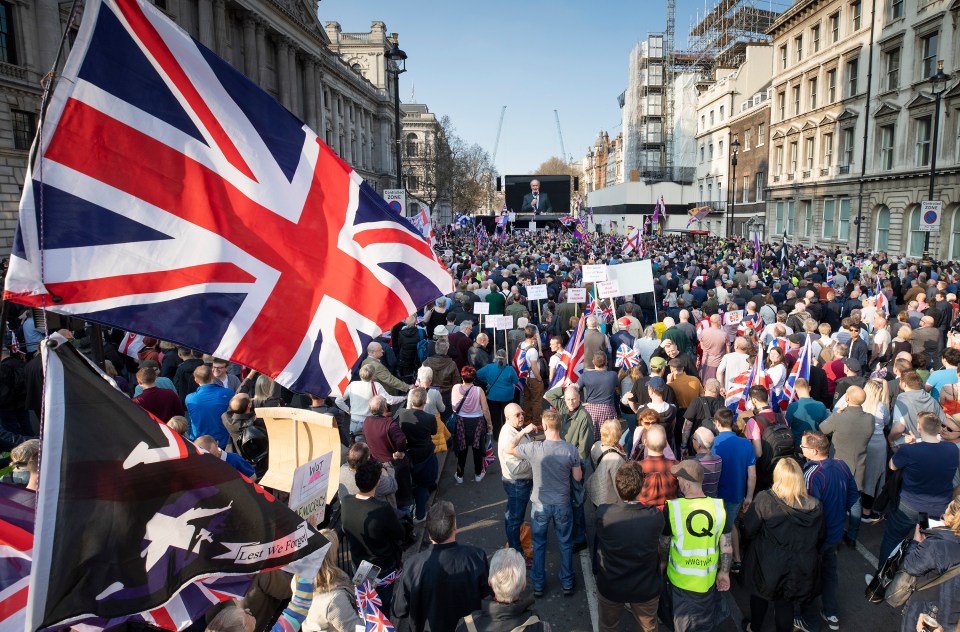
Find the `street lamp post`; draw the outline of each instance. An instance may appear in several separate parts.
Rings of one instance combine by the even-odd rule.
[[[394,103],[395,125],[395,154],[397,177],[397,188],[404,188],[402,184],[401,141],[400,108],[399,85],[399,75],[406,72],[405,64],[407,58],[407,54],[399,48],[398,44],[394,43],[392,47],[385,55],[386,59],[393,61],[395,65],[394,69],[388,69],[386,70],[394,75]]]
[[[938,60],[937,72],[929,78],[931,85],[931,90],[935,98],[934,114],[931,147],[929,184],[928,201],[934,201],[935,187],[937,147],[939,128],[939,119],[942,96],[946,89],[951,76],[943,72],[943,60]],[[929,251],[930,231],[924,233],[923,264],[929,269],[931,265]]]
[[[728,205],[727,218],[728,216],[727,227],[727,236],[730,237],[733,235],[733,219],[735,208],[736,193],[735,192],[736,176],[737,156],[740,146],[739,140],[735,137],[730,146],[731,152],[731,161],[732,173],[730,181],[728,183],[728,196],[730,196],[731,203]]]

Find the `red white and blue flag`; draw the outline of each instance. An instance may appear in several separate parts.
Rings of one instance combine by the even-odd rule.
[[[584,367],[584,339],[586,314],[583,313],[565,348],[560,355],[560,360],[557,366],[549,388],[552,389],[558,386],[566,386],[576,383],[582,374]]]
[[[25,609],[27,604],[32,555],[36,497],[35,492],[9,485],[0,484],[0,630],[24,630],[26,625]]]
[[[143,0],[91,0],[85,3],[82,24],[43,121],[42,142],[27,173],[4,298],[163,339],[253,367],[294,391],[323,395],[345,389],[353,366],[370,340],[427,302],[453,290],[453,280],[420,234],[309,129],[265,92],[170,21],[161,11]]]
[[[810,336],[806,336],[806,341],[800,353],[791,370],[788,374],[784,383],[782,391],[782,397],[776,397],[780,409],[785,412],[790,403],[798,398],[795,387],[796,380],[801,377],[809,381],[811,361],[812,363],[812,346]]]
[[[831,264],[827,266],[826,275],[826,286],[832,287],[834,283],[834,266]]]
[[[526,355],[526,350],[518,347],[513,360],[513,365],[518,375],[519,381],[515,388],[518,391],[522,391],[525,387],[526,380],[529,374],[529,364]]]
[[[485,453],[483,463],[483,471],[485,472],[491,464],[492,465],[496,460],[496,452],[494,449],[492,440],[488,435]]]
[[[748,390],[755,385],[761,385],[769,389],[770,381],[765,372],[762,347],[758,347],[756,356],[753,365],[734,379],[732,387],[727,391],[725,405],[735,413],[746,410],[748,401]]]
[[[616,355],[615,366],[619,368],[630,369],[638,365],[640,361],[636,352],[625,344],[622,344],[618,347]]]
[[[573,224],[577,221],[576,217],[570,215],[566,215],[559,218],[559,220],[566,228]]]
[[[641,257],[643,253],[641,231],[636,228],[632,228],[628,233],[622,247],[622,252],[623,256],[627,256],[635,252]]]
[[[876,309],[889,316],[890,310],[889,300],[883,291],[880,279],[878,276],[875,289],[876,299]]]

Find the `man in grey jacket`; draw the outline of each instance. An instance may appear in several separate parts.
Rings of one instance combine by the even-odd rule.
[[[919,439],[918,419],[919,413],[926,411],[936,414],[940,419],[942,423],[946,421],[946,417],[940,405],[924,388],[923,382],[918,373],[914,371],[901,372],[899,383],[900,392],[894,404],[891,429],[888,439],[891,444],[911,443]]]

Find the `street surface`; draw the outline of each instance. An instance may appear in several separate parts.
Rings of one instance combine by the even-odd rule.
[[[457,485],[454,479],[455,457],[449,452],[443,468],[436,498],[453,502],[457,512],[458,542],[483,548],[490,555],[498,548],[504,546],[503,516],[505,497],[500,480],[499,460],[492,465],[480,484],[473,482],[472,465],[469,458],[463,484]],[[900,629],[900,614],[885,604],[871,605],[864,597],[864,573],[873,573],[883,529],[883,521],[872,525],[863,525],[860,534],[861,543],[856,550],[842,546],[839,557],[841,610],[839,614],[841,630],[880,632],[894,632]],[[575,555],[574,563],[577,574],[576,592],[571,598],[562,595],[557,577],[559,562],[556,543],[551,534],[547,564],[547,590],[544,598],[537,601],[536,611],[542,619],[551,623],[558,632],[589,632],[597,630],[595,589],[589,569],[588,550]],[[717,629],[721,632],[741,631],[740,620],[749,613],[749,592],[735,580],[727,599],[733,615]],[[638,629],[625,613],[623,631],[633,631]],[[587,512],[588,535],[592,535],[592,509],[588,501]],[[773,611],[771,606],[763,630],[773,629]],[[829,630],[824,622],[821,629]],[[660,630],[668,630],[661,624]]]

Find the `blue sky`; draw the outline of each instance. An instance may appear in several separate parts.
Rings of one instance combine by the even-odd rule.
[[[409,102],[413,85],[417,102],[423,102],[438,116],[449,115],[459,135],[470,143],[478,143],[492,154],[502,105],[507,106],[496,164],[501,174],[531,174],[545,159],[561,153],[553,110],[558,110],[566,152],[579,161],[602,128],[613,136],[620,131],[621,117],[616,97],[626,88],[629,52],[637,40],[665,29],[665,8],[663,0],[491,0],[483,3],[465,0],[322,0],[319,5],[320,21],[339,21],[344,32],[368,32],[371,20],[384,20],[389,32],[399,32],[401,48],[408,54],[407,73],[401,76],[401,99]],[[685,47],[690,24],[698,8],[702,16],[703,0],[677,0],[677,48]]]

